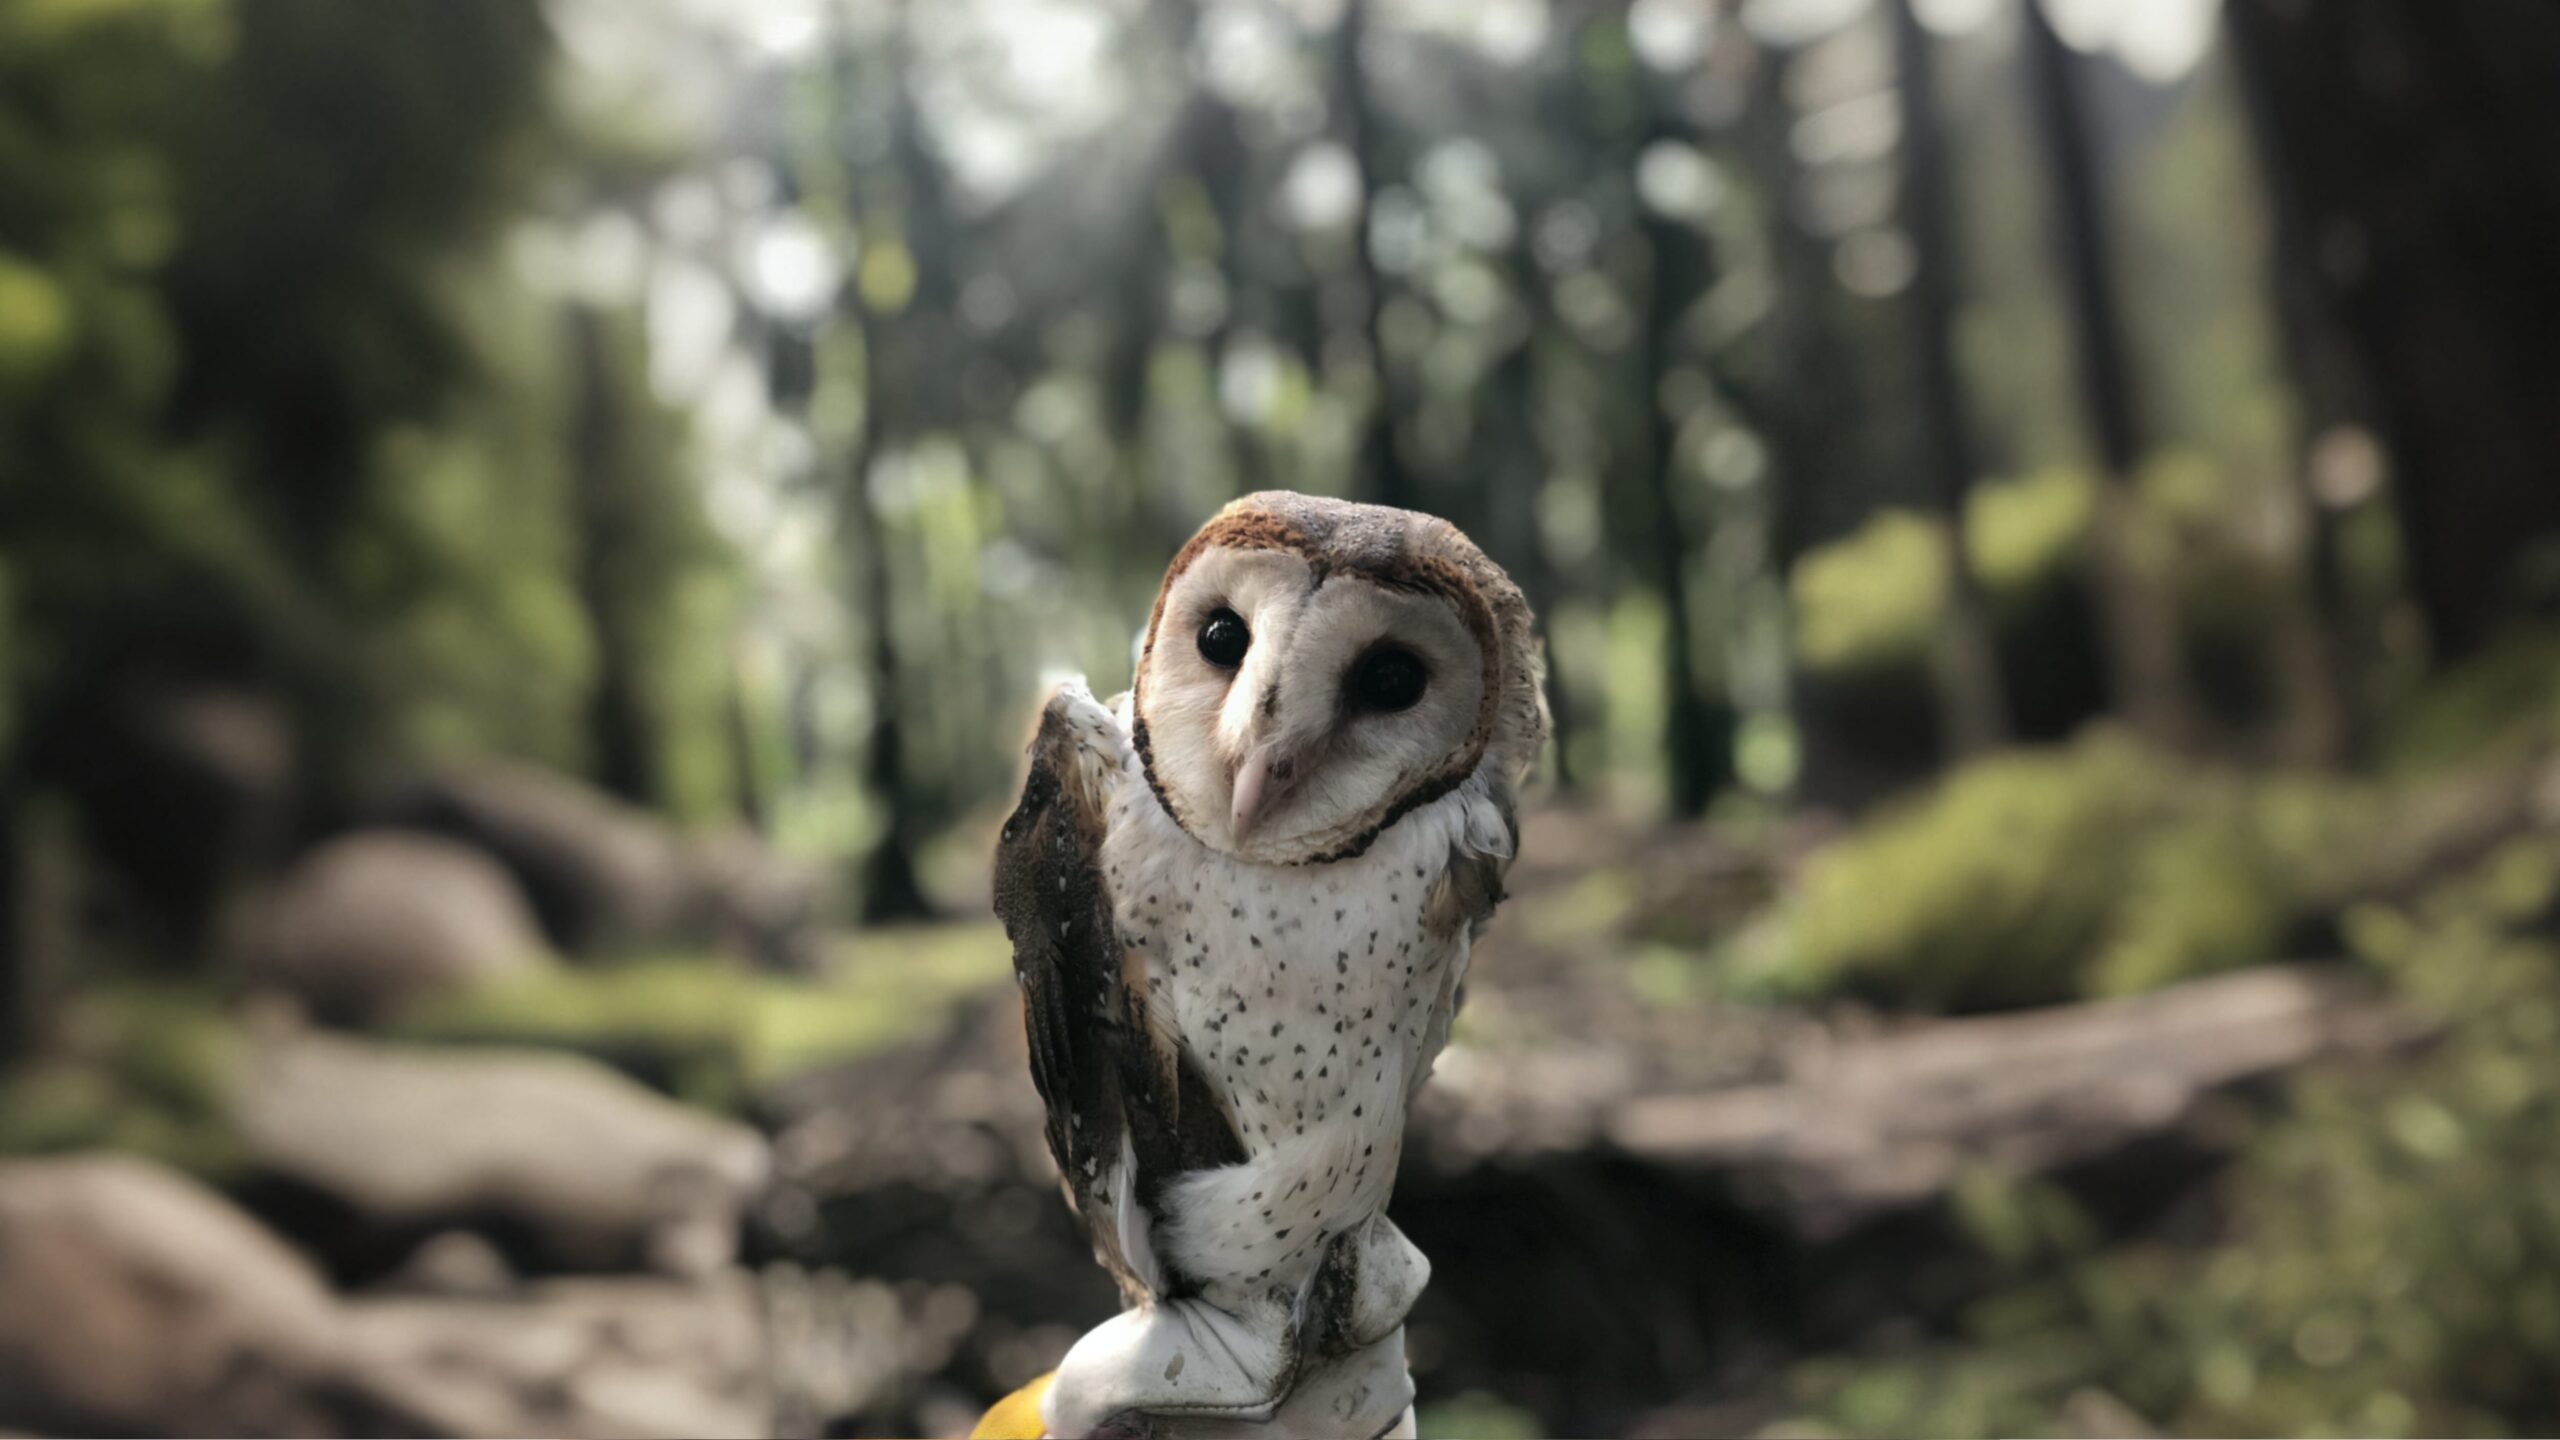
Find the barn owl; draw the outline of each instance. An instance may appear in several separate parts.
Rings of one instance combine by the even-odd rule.
[[[999,841],[995,901],[1014,948],[1034,1079],[1047,1107],[1046,1137],[1068,1193],[1130,1307],[1073,1347],[1042,1403],[1050,1435],[1151,1434],[1171,1416],[1187,1436],[1219,1423],[1325,1433],[1376,1408],[1373,1394],[1312,1420],[1280,1407],[1300,1378],[1346,1355],[1393,1353],[1371,1369],[1407,1399],[1400,1328],[1429,1267],[1384,1215],[1409,1105],[1448,1036],[1473,940],[1492,915],[1516,842],[1515,797],[1547,735],[1542,662],[1525,598],[1503,572],[1448,522],[1398,510],[1270,491],[1231,503],[1171,561],[1143,636],[1132,689],[1106,706],[1073,680],[1051,695],[1032,743],[1028,784]]]

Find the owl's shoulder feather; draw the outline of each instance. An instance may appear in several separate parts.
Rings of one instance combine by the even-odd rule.
[[[1111,994],[1120,958],[1112,934],[1111,903],[1099,859],[1114,757],[1105,749],[1117,732],[1079,681],[1059,686],[1046,705],[1030,745],[1027,774],[1019,803],[1000,833],[994,877],[994,907],[1013,947],[1016,978],[1022,994],[1033,1081],[1048,1109],[1047,1141],[1062,1175],[1080,1200],[1103,1183],[1105,1168],[1116,1160],[1121,1140],[1115,1066],[1102,1027],[1115,1007]]]
[[[1125,1285],[1156,1292],[1182,1284],[1159,1270],[1146,1240],[1144,1212],[1156,1210],[1164,1187],[1185,1171],[1235,1163],[1243,1148],[1187,1058],[1157,1043],[1142,960],[1125,949],[1117,932],[1103,852],[1115,782],[1126,758],[1126,730],[1080,681],[1067,681],[1052,692],[1032,741],[1023,793],[998,842],[994,904],[1013,948],[1033,1078],[1047,1111],[1046,1140],[1072,1200],[1094,1229],[1098,1250]]]

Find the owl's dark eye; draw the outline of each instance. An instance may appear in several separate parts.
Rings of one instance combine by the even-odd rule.
[[[1383,648],[1371,652],[1358,663],[1352,675],[1352,690],[1361,704],[1372,711],[1390,712],[1405,710],[1419,701],[1427,686],[1427,672],[1421,660],[1409,651],[1399,648]]]
[[[1239,666],[1251,644],[1251,634],[1244,621],[1231,610],[1220,608],[1210,614],[1199,632],[1198,645],[1201,656],[1213,666],[1230,669]]]

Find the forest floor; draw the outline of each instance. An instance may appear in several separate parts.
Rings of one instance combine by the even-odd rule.
[[[1986,1288],[1992,1265],[1945,1203],[1979,1164],[2058,1181],[2092,1197],[2103,1224],[2149,1226],[2218,1164],[2211,1105],[2305,1061],[2405,1046],[2414,1032],[2342,977],[2281,967],[2199,982],[2154,997],[1967,1020],[1728,1000],[1712,959],[1719,943],[1767,906],[1818,827],[1646,827],[1585,810],[1550,808],[1527,818],[1510,900],[1473,960],[1463,1020],[1420,1106],[1392,1214],[1435,1262],[1435,1283],[1412,1322],[1411,1351],[1432,1434],[1732,1433],[1794,1414],[1796,1366],[1867,1336],[1941,1326]],[[1009,986],[961,1004],[935,1033],[777,1086],[767,1098],[788,1183],[811,1198],[762,1239],[778,1253],[899,1281],[960,1287],[979,1297],[977,1321],[940,1375],[923,1379],[904,1420],[931,1426],[1039,1372],[1114,1302],[1054,1189]]]
[[[1527,815],[1509,900],[1472,960],[1465,1010],[1416,1113],[1391,1214],[1435,1264],[1408,1338],[1428,1435],[2009,1431],[2125,1434],[2154,1422],[2092,1376],[2118,1351],[2188,1366],[2188,1338],[2105,1341],[2080,1316],[2071,1371],[2011,1339],[1979,1340],[1982,1316],[2055,1315],[2052,1287],[2165,1240],[2205,1254],[2233,1233],[2219,1182],[2251,1153],[2258,1120],[2291,1113],[2296,1075],[2415,1072],[2446,1014],[2327,947],[2442,923],[2410,900],[2409,919],[2289,927],[2310,941],[2113,997],[2054,982],[2040,1002],[1968,1007],[1773,991],[1749,969],[1750,935],[1813,888],[1813,869],[1893,828],[1747,813],[1668,828],[1553,803]],[[244,1277],[215,1245],[89,1278],[94,1305],[179,1280],[224,1294],[280,1284],[312,1298],[280,1395],[364,1394],[375,1411],[322,1410],[324,1425],[482,1433],[657,1433],[634,1417],[654,1409],[706,1432],[961,1434],[985,1403],[1046,1369],[1117,1301],[1056,1189],[1001,932],[987,919],[825,935],[817,973],[777,976],[704,955],[561,964],[446,995],[362,1033],[325,1030],[202,985],[100,987],[65,1004],[63,1053],[0,1084],[0,1152],[124,1149],[206,1180],[204,1225],[223,1229],[216,1190],[282,1246]],[[2449,923],[2541,933],[2560,904],[2560,857],[2533,769],[2474,769],[2441,805],[2378,810],[2392,835],[2427,840],[2378,872],[2415,896],[2407,855],[2486,885]],[[1932,954],[1933,924],[1977,941],[2014,893],[2031,921],[2072,903],[2118,904],[2118,878],[2080,887],[2068,869],[2121,862],[2151,829],[2051,845],[1996,806],[1970,871],[1888,840],[1879,874],[1986,897],[1894,912],[1896,953]],[[1920,818],[2082,786],[2100,818],[2156,828],[2151,779],[2104,745],[2029,759]],[[113,1174],[0,1167],[0,1204],[36,1204],[76,1231],[101,1204],[161,1205]],[[0,1357],[77,1330],[0,1302]],[[168,1428],[148,1412],[38,1411],[35,1428]],[[1948,1411],[1928,1378],[1957,1363],[2007,1366]],[[2434,974],[2506,974],[2434,940],[2400,940]],[[2389,1124],[2430,1138],[2451,1095],[2394,1103]],[[703,1329],[623,1334],[623,1315],[697,1316]],[[2548,1046],[2493,1053],[2506,1095]],[[640,1363],[671,1396],[636,1409],[634,1359]],[[458,1349],[459,1337],[504,1330],[544,1341]],[[218,1411],[244,1432],[281,1425],[262,1412]],[[66,1376],[96,1361],[78,1347],[54,1356]]]

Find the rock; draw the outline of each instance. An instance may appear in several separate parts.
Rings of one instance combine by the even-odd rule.
[[[315,1269],[227,1201],[192,1180],[142,1160],[100,1156],[0,1163],[0,1433],[677,1437],[819,1433],[854,1412],[872,1413],[943,1363],[976,1314],[965,1291],[918,1289],[911,1296],[879,1283],[777,1267],[761,1276],[732,1268],[693,1280],[633,1276],[558,1280],[476,1295],[390,1293],[349,1300],[332,1295]]]
[[[807,875],[783,864],[745,831],[726,831],[698,839],[686,837],[648,814],[563,776],[528,767],[489,765],[415,780],[384,807],[393,821],[457,838],[497,858],[521,883],[549,936],[566,952],[582,955],[640,948],[709,947],[775,968],[806,969],[814,965],[813,884]]]
[[[708,1274],[735,1256],[741,1212],[765,1182],[770,1166],[768,1145],[754,1130],[666,1099],[601,1065],[569,1055],[489,1049],[444,1052],[304,1033],[266,1043],[249,1064],[234,1104],[233,1122],[257,1164],[336,1197],[375,1222],[399,1227],[495,1217],[523,1226],[546,1253],[578,1268],[599,1269],[637,1262],[679,1276]]]
[[[316,1272],[242,1213],[193,1182],[139,1160],[101,1156],[0,1164],[0,1423],[51,1433],[325,1434],[345,1431],[351,1416],[316,1397],[310,1379],[331,1366],[336,1345],[335,1304]]]
[[[824,962],[816,922],[817,884],[810,873],[777,857],[753,832],[740,827],[727,827],[685,842],[682,863],[685,897],[674,918],[678,938],[694,937],[723,953],[739,956],[767,969],[804,974],[817,972]]]
[[[322,845],[292,867],[251,925],[246,961],[252,982],[286,990],[327,1021],[357,1024],[377,1022],[417,997],[540,968],[549,953],[532,915],[508,874],[486,856],[435,836],[397,831],[359,831]]]
[[[499,1298],[385,1297],[351,1301],[340,1313],[347,1346],[338,1383],[387,1411],[412,1417],[410,1430],[448,1434],[655,1437],[837,1433],[847,1417],[872,1416],[949,1362],[953,1344],[975,1318],[974,1302],[957,1288],[900,1290],[875,1282],[776,1266],[759,1275],[731,1269],[695,1282],[629,1277],[550,1281]]]
[[[485,1238],[468,1230],[441,1231],[418,1245],[396,1271],[381,1282],[385,1291],[430,1295],[487,1297],[504,1295],[513,1289],[517,1279],[502,1252]]]
[[[454,1435],[681,1436],[753,1436],[771,1433],[772,1409],[760,1299],[753,1278],[731,1271],[699,1284],[627,1277],[551,1282],[504,1298],[403,1297],[360,1300],[343,1306],[345,1384],[417,1418],[417,1430]]]

